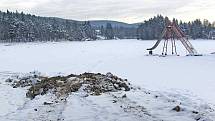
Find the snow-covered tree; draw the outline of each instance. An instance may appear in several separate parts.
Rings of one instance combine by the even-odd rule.
[[[109,40],[110,39],[114,39],[114,33],[112,25],[109,23],[107,23],[105,33],[105,38]]]

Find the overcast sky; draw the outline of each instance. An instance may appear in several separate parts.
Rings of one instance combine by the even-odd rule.
[[[12,11],[18,10],[19,11],[23,11],[27,13],[35,14],[41,16],[51,16],[79,20],[95,20],[100,19],[104,20],[104,19],[121,21],[131,23],[140,22],[154,16],[154,15],[161,14],[166,16],[173,17],[186,21],[193,20],[197,18],[203,19],[205,18],[211,21],[215,21],[215,0],[0,0],[0,10],[5,11],[8,9]]]

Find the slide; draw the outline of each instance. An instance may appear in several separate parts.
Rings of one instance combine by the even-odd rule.
[[[153,50],[158,46],[162,39],[159,39],[152,48],[146,49],[149,50]]]
[[[154,50],[156,47],[157,49],[157,47],[160,43],[163,37],[167,30],[168,29],[164,29],[164,32],[163,30],[162,34],[158,40],[152,48],[146,49],[149,50]]]

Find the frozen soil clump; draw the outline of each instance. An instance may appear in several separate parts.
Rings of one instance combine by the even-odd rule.
[[[123,79],[116,76],[110,73],[105,74],[97,73],[82,73],[84,74],[77,75],[73,74],[66,76],[45,77],[37,75],[31,75],[24,78],[8,79],[7,82],[11,82],[13,87],[15,88],[20,87],[30,87],[25,95],[29,98],[33,99],[38,95],[44,95],[50,92],[55,94],[58,97],[64,96],[68,96],[71,92],[76,92],[80,90],[84,91],[85,92],[90,95],[100,95],[103,93],[110,92],[125,91],[129,91],[131,88],[130,83],[128,83],[127,79]]]

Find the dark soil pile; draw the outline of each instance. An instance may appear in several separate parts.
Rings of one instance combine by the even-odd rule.
[[[129,91],[131,88],[130,83],[128,83],[127,79],[123,79],[116,76],[110,73],[105,74],[95,73],[82,73],[84,74],[76,75],[72,74],[67,76],[46,77],[44,77],[36,75],[29,76],[26,78],[16,79],[15,81],[12,79],[8,79],[7,82],[11,82],[13,87],[15,88],[20,87],[30,87],[27,92],[26,95],[27,97],[32,99],[36,97],[35,96],[39,95],[43,95],[49,93],[49,92],[53,93],[58,97],[64,96],[68,96],[71,92],[76,92],[80,90],[81,90],[91,95],[100,95],[103,93],[109,92],[124,91]]]

